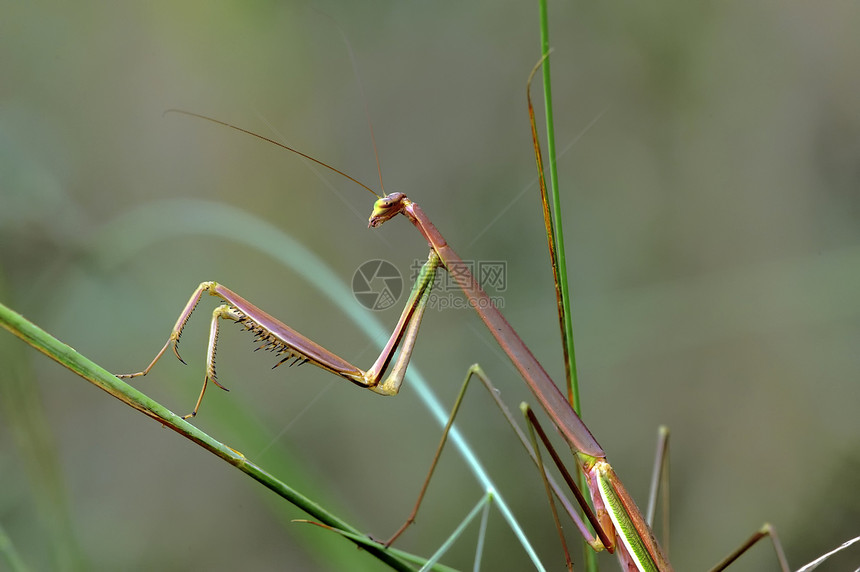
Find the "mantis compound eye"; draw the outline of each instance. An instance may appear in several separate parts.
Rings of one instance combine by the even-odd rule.
[[[405,194],[399,192],[395,192],[377,200],[374,204],[372,213],[369,219],[369,227],[374,228],[378,226],[397,215],[401,210],[406,198]]]

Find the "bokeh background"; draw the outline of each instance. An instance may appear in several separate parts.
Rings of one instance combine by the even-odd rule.
[[[206,200],[243,211],[281,229],[315,252],[347,283],[362,262],[382,257],[404,270],[427,248],[405,220],[367,231],[371,195],[335,175],[314,171],[283,150],[212,124],[162,112],[173,107],[204,113],[288,142],[378,187],[364,104],[375,130],[386,191],[402,190],[420,203],[464,259],[506,261],[505,314],[557,380],[563,374],[527,119],[524,82],[539,53],[536,4],[528,2],[328,2],[0,2],[0,299],[113,372],[138,371],[154,356],[195,285],[218,279],[302,332],[366,368],[382,340],[369,340],[295,271],[226,236],[239,231],[228,217],[201,219],[176,199]],[[715,562],[767,519],[777,526],[795,568],[860,532],[860,80],[860,9],[854,2],[553,2],[550,7],[559,161],[585,418],[634,496],[644,506],[657,426],[672,428],[672,557],[677,570],[702,569]],[[304,516],[250,480],[2,333],[0,380],[0,523],[32,569],[378,569],[382,566],[339,539],[288,520]],[[270,371],[271,358],[252,353],[250,338],[229,328],[221,338],[218,375],[232,393],[211,390],[195,422],[370,534],[386,538],[407,514],[441,431],[408,385],[397,399],[380,398],[310,367]],[[564,563],[538,478],[487,397],[476,390],[467,398],[461,426],[550,570]],[[413,361],[449,405],[469,364],[481,362],[512,406],[530,396],[472,312],[428,312]],[[478,499],[481,491],[457,453],[448,452],[415,527],[402,538],[401,548],[431,554]],[[211,301],[207,301],[182,337],[187,368],[169,357],[136,385],[180,414],[190,411],[200,386]],[[487,542],[486,569],[529,569],[528,560],[494,512]],[[738,564],[737,570],[777,569],[770,548],[758,547]],[[444,562],[469,568],[476,533],[473,527]],[[828,569],[844,570],[860,561],[856,550]],[[393,326],[399,305],[376,316]],[[360,83],[338,28],[351,42]]]

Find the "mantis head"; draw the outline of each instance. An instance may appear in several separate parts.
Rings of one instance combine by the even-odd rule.
[[[388,195],[376,201],[371,215],[369,219],[369,227],[374,229],[403,211],[411,203],[404,193],[396,192]]]

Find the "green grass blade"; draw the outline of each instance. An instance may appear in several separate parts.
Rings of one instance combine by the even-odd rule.
[[[38,568],[46,566],[67,572],[88,570],[92,568],[83,552],[75,531],[62,464],[47,413],[44,408],[38,385],[32,382],[34,375],[31,363],[15,341],[0,342],[0,362],[3,372],[0,376],[0,413],[6,429],[13,437],[20,460],[11,462],[22,467],[40,529],[39,533],[45,547],[30,565]],[[17,569],[15,549],[5,532],[0,532],[0,550],[2,554],[8,546],[12,553],[6,555],[12,569]],[[7,290],[0,271],[0,297],[5,297]],[[16,485],[4,480],[4,485],[15,491]],[[21,498],[12,492],[18,502]]]
[[[574,346],[568,281],[567,274],[558,179],[551,86],[551,70],[549,54],[550,49],[549,38],[547,0],[540,0],[540,17],[541,55],[545,58],[542,67],[542,73],[545,109],[547,144],[547,155],[549,170],[549,182],[554,233],[554,244],[559,285],[558,289],[561,296],[561,307],[564,313],[563,322],[563,342],[568,360],[565,368],[569,371],[568,388],[569,399],[577,414],[581,413]]]
[[[240,453],[221,443],[137,390],[4,305],[0,303],[0,325],[39,351],[119,400],[202,447],[245,473],[324,524],[356,534],[361,534],[358,530],[246,458]],[[364,546],[365,550],[393,568],[399,570],[410,570],[411,567],[385,550],[378,547]]]
[[[26,572],[29,570],[18,553],[12,541],[6,533],[1,523],[0,525],[0,557],[1,561],[5,561],[6,565],[14,572]]]
[[[406,561],[411,562],[421,567],[421,571],[426,570],[436,572],[456,572],[456,569],[440,564],[436,563],[431,560],[426,561],[411,554],[395,548],[391,547],[387,550]],[[359,535],[315,522],[303,520],[299,520],[294,522],[312,524],[345,537],[362,546],[370,547],[375,545],[374,541],[363,535]]]
[[[548,6],[546,0],[539,0],[540,35],[541,39],[542,72],[547,142],[547,156],[549,167],[549,183],[551,199],[553,224],[551,226],[553,234],[554,270],[557,282],[556,286],[561,324],[567,379],[568,398],[575,412],[581,416],[581,404],[579,392],[568,282],[558,179],[552,100]],[[583,539],[584,564],[587,571],[596,572],[598,568],[596,555]],[[584,475],[579,471],[580,488],[585,491],[587,483]]]

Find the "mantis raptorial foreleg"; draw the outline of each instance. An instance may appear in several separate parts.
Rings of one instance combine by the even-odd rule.
[[[249,302],[228,288],[216,282],[204,282],[199,285],[180,314],[166,343],[144,370],[129,374],[118,374],[119,378],[131,378],[146,375],[171,346],[180,362],[185,363],[178,351],[178,343],[185,326],[204,293],[218,297],[228,303],[216,308],[213,312],[207,349],[206,373],[201,391],[193,411],[183,418],[190,418],[197,414],[209,381],[226,390],[216,379],[215,360],[220,321],[226,319],[238,323],[254,334],[261,344],[258,348],[272,351],[279,356],[284,356],[274,367],[290,361],[290,365],[310,363],[381,395],[397,395],[401,386],[438,268],[443,262],[433,250],[422,267],[405,307],[395,328],[381,353],[369,370],[362,370],[299,333]],[[399,347],[398,359],[392,364],[392,360]],[[382,379],[390,367],[391,371],[387,378]]]

